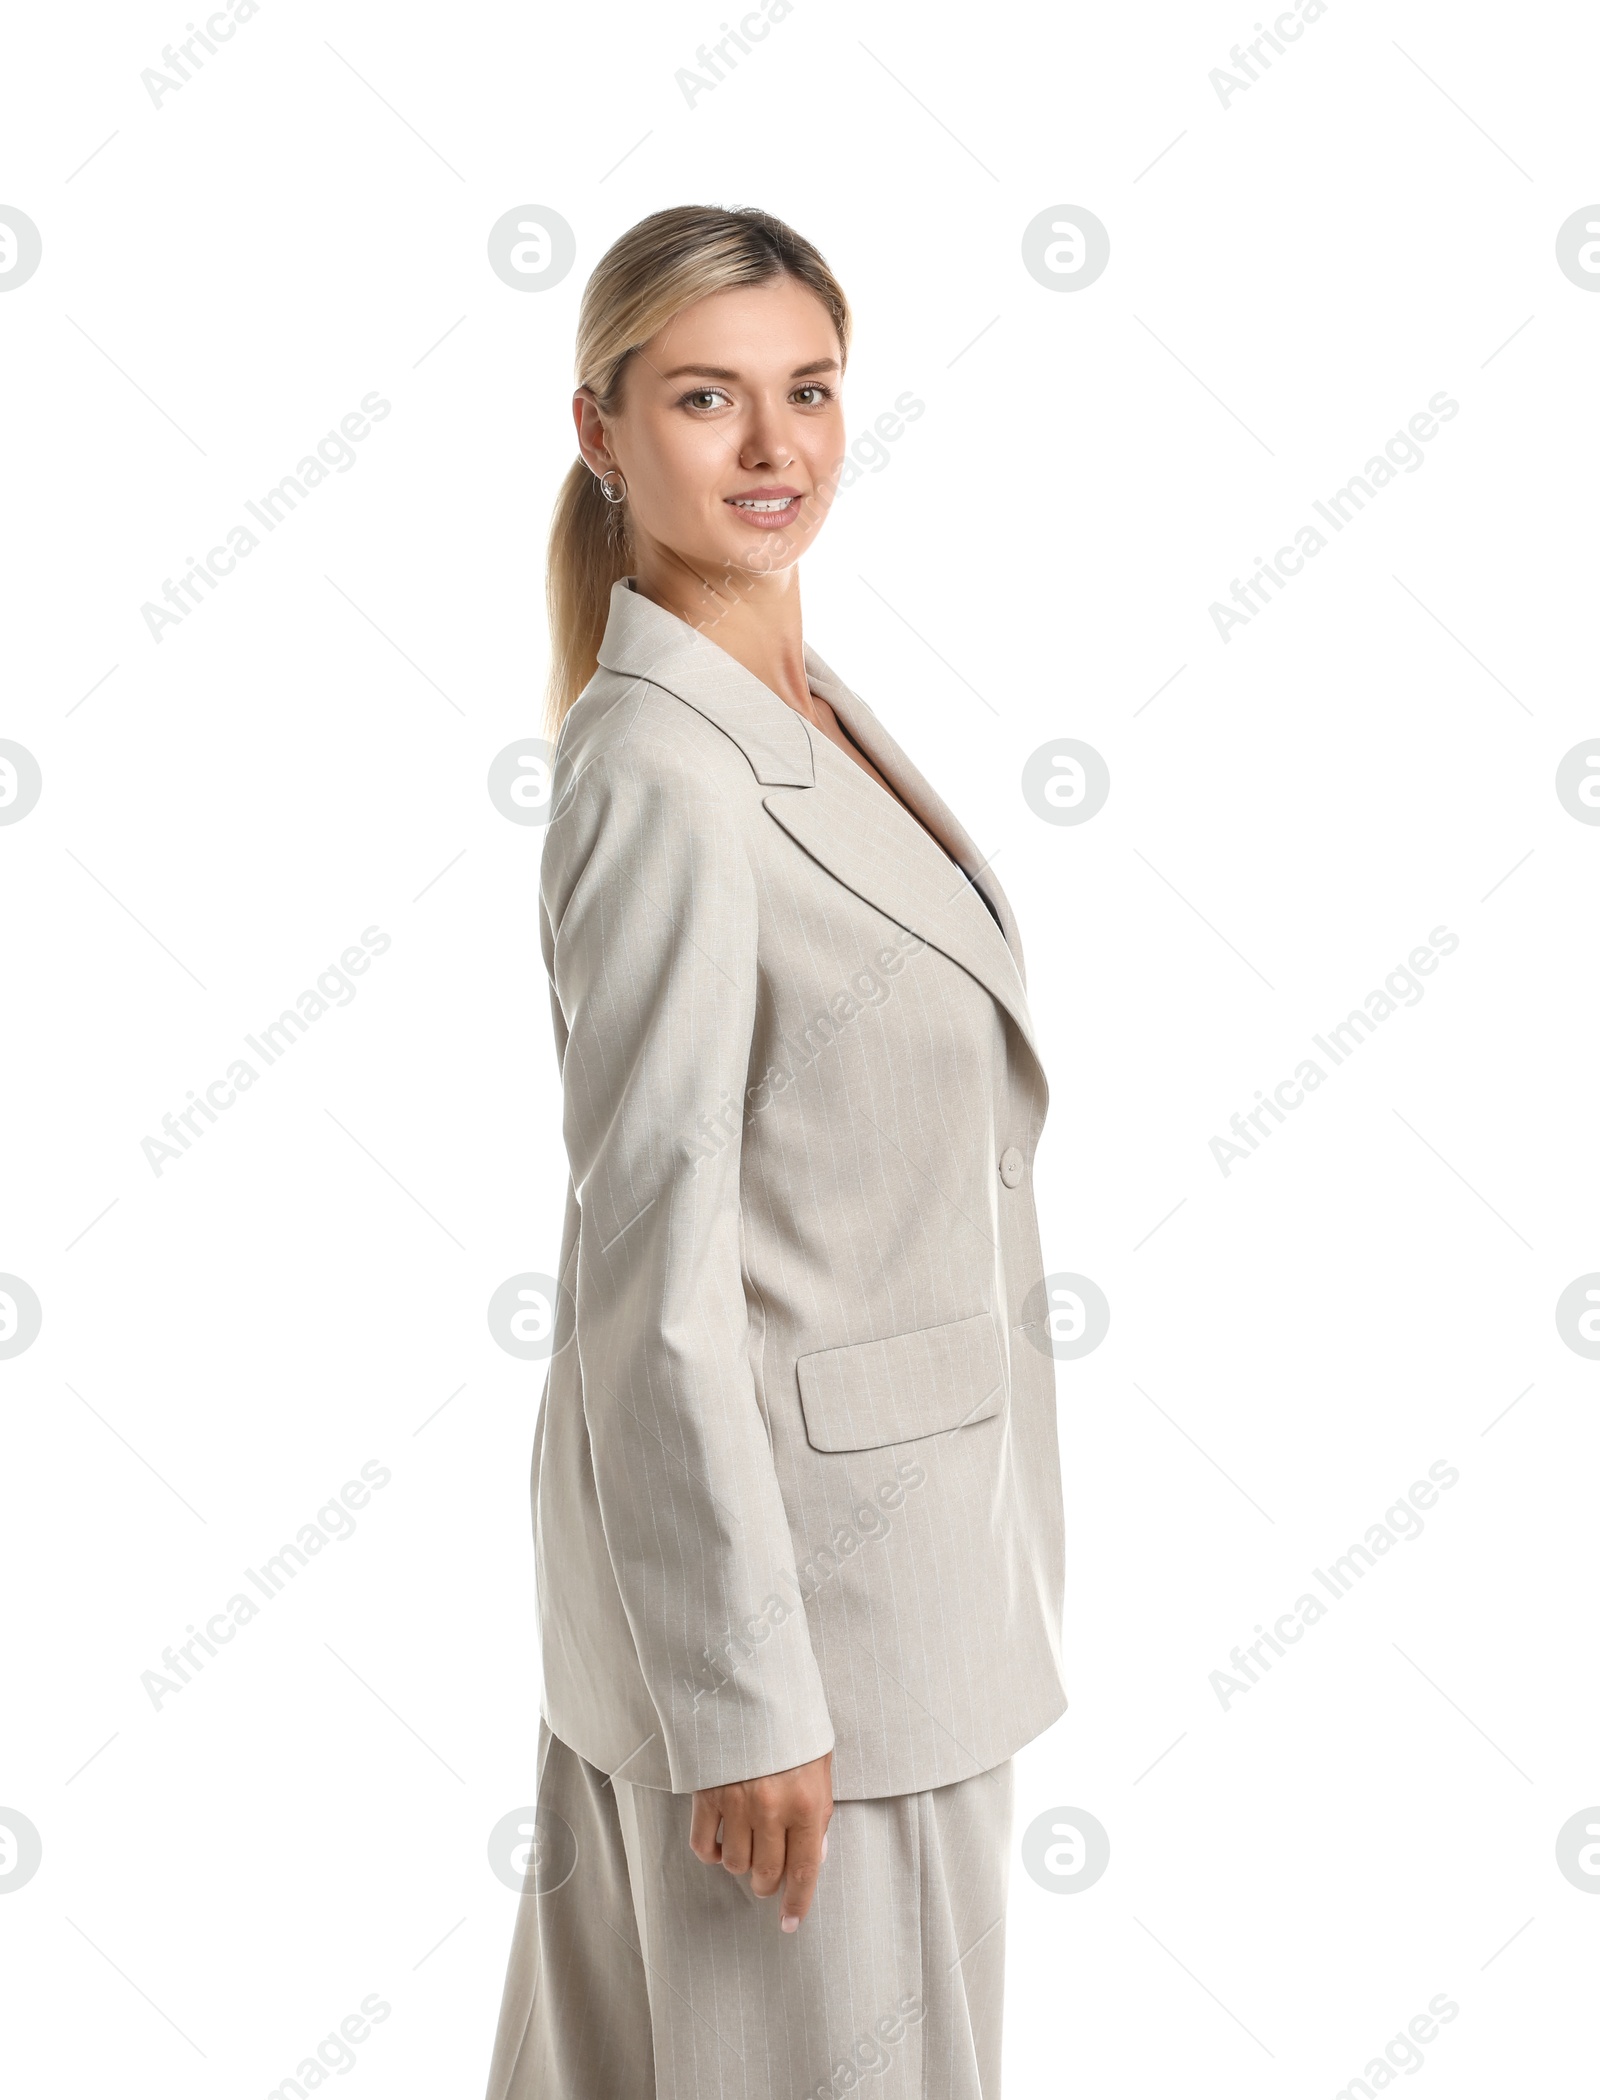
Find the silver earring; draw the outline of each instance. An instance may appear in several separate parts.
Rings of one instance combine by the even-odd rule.
[[[613,467],[598,477],[600,490],[605,500],[614,505],[619,504],[625,500],[627,493],[627,484],[620,471]],[[614,490],[610,485],[613,477],[618,485]]]

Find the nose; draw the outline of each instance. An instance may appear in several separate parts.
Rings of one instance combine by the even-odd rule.
[[[761,405],[756,408],[753,422],[738,451],[741,471],[752,472],[760,470],[781,471],[792,463],[794,456],[793,448],[782,432],[782,412],[775,407]]]
[[[752,439],[741,448],[739,458],[741,470],[747,472],[767,470],[780,471],[790,466],[794,455],[785,445],[775,441],[765,443]]]

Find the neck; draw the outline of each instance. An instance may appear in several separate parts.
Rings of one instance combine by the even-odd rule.
[[[818,709],[810,692],[804,658],[798,570],[793,567],[763,575],[734,570],[704,576],[682,557],[654,547],[641,550],[634,569],[634,584],[639,593],[670,612],[717,645],[803,716],[815,721]]]

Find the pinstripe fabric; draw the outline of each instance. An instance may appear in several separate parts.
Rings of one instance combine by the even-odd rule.
[[[1048,1103],[1012,910],[977,847],[867,706],[808,649],[810,681],[899,794],[948,843],[971,882],[895,798],[732,657],[624,583],[615,586],[598,671],[563,723],[539,890],[570,1167],[554,1348],[534,1439],[534,1512],[546,1723],[588,1762],[641,1786],[679,1792],[791,1767],[832,1748],[838,1800],[922,1792],[995,1767],[1064,1711],[1059,1645],[1063,1544],[1052,1360],[1022,1328],[1043,1277],[1030,1167]]]
[[[869,2084],[877,2100],[1000,2100],[1005,1913],[1013,1797],[1011,1762],[935,1791],[837,1804],[813,1908],[794,1936],[780,1932],[778,1899],[753,1896],[748,1879],[700,1862],[688,1848],[690,1798],[609,1779],[540,1727],[540,1822],[572,1832],[571,1873],[557,1886],[520,1896],[487,2100],[837,2100]]]

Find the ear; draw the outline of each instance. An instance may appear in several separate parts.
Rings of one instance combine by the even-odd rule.
[[[604,426],[597,401],[589,387],[578,387],[573,396],[572,407],[580,454],[594,473],[601,474],[617,464],[606,444]]]

